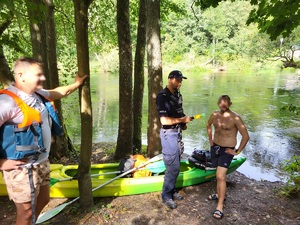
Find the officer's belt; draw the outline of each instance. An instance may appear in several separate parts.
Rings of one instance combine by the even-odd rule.
[[[176,130],[174,129],[178,130],[178,126],[181,126],[178,124],[174,124],[176,125],[162,125],[162,128],[167,130],[171,129]]]

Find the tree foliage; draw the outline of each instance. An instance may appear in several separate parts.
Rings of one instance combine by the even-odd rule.
[[[170,12],[167,21],[162,21],[162,35],[163,57],[165,61],[177,63],[187,58],[196,59],[200,57],[204,61],[202,65],[209,63],[211,59],[215,59],[217,64],[221,65],[229,61],[243,60],[247,64],[263,63],[267,61],[281,60],[285,66],[295,66],[295,64],[289,62],[286,56],[290,55],[290,51],[291,47],[297,45],[299,41],[299,27],[295,28],[293,32],[280,43],[281,36],[275,40],[271,40],[268,34],[259,32],[257,24],[253,23],[247,25],[248,16],[253,8],[249,1],[236,0],[234,1],[222,1],[214,8],[211,7],[203,10],[199,7],[190,7],[193,1],[186,1],[185,8],[186,14],[181,16],[174,12]]]
[[[253,5],[258,5],[258,7],[253,9],[250,14],[248,19],[247,24],[253,23],[257,23],[260,30],[269,34],[271,39],[274,40],[280,35],[284,37],[288,37],[292,32],[300,23],[300,0],[271,1],[267,0],[252,0],[251,3]]]
[[[295,196],[299,196],[300,194],[300,156],[293,156],[292,159],[285,161],[283,168],[288,174],[289,176],[289,178],[287,182],[285,187],[283,188],[281,193],[285,195],[290,197]]]
[[[300,1],[298,0],[273,1],[267,0],[250,0],[251,5],[255,6],[250,13],[247,20],[247,26],[251,23],[257,23],[258,27],[261,32],[266,32],[270,36],[271,40],[275,40],[279,36],[288,37],[292,32],[300,23]],[[195,0],[195,5],[200,7],[204,10],[210,7],[217,7],[223,0]],[[232,3],[236,0],[231,0]]]

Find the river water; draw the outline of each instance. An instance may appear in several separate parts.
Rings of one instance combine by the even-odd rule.
[[[241,154],[247,158],[246,163],[240,167],[239,171],[249,177],[259,180],[277,181],[285,179],[286,175],[281,171],[280,166],[287,159],[300,154],[300,116],[287,111],[280,110],[283,105],[291,104],[300,105],[300,84],[299,76],[292,72],[262,72],[254,74],[230,73],[188,73],[182,72],[189,78],[183,81],[182,91],[185,114],[192,116],[199,113],[207,114],[204,118],[191,122],[183,135],[185,144],[185,152],[190,153],[195,149],[209,149],[209,145],[206,132],[206,122],[212,112],[217,109],[217,97],[223,94],[227,94],[231,97],[233,104],[231,109],[239,114],[244,121],[249,132],[251,140]],[[92,98],[94,118],[94,142],[116,142],[118,130],[118,74],[100,74],[95,72],[91,77]],[[63,101],[66,105],[64,113],[67,123],[68,131],[74,143],[80,143],[80,128],[79,123],[80,119],[78,113],[74,113],[78,107],[78,96],[74,94]],[[147,144],[146,136],[147,120],[147,90],[145,90],[144,97],[143,122],[143,144]],[[167,81],[165,77],[164,81],[165,85]]]

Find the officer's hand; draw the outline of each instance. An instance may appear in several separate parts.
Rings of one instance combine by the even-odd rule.
[[[0,170],[8,170],[19,169],[22,165],[26,164],[26,161],[28,160],[14,160],[4,159],[0,159]]]
[[[183,116],[183,121],[184,123],[188,123],[192,121],[194,119],[190,118],[192,117],[186,116],[184,118]]]
[[[182,130],[186,130],[187,129],[187,125],[185,125],[182,129]]]

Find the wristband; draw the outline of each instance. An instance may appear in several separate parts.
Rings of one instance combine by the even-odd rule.
[[[236,155],[240,154],[240,151],[238,149],[234,149],[234,151],[238,154]]]

